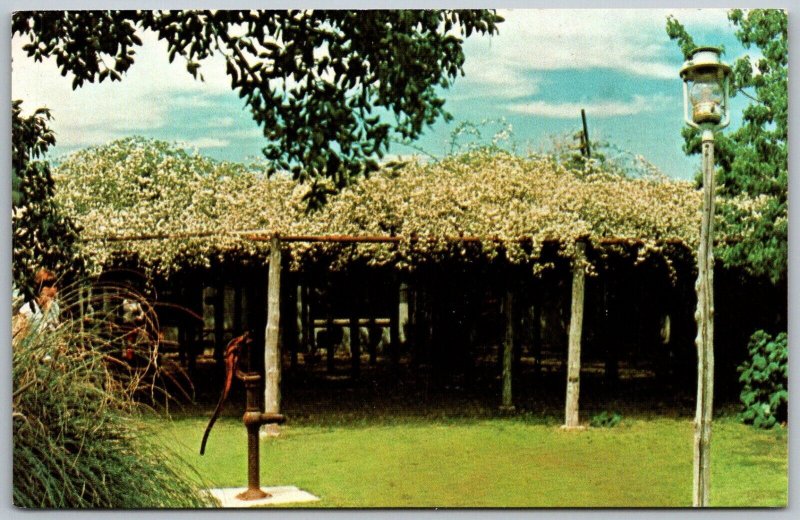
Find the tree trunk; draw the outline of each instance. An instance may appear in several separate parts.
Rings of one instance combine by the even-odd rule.
[[[585,242],[576,242],[575,247],[575,256],[573,264],[573,277],[571,311],[568,341],[567,390],[566,397],[565,428],[579,428],[579,391],[581,359],[581,341],[585,287],[584,261],[585,257]]]
[[[268,285],[268,296],[267,319],[264,356],[265,374],[265,413],[280,413],[280,393],[281,359],[279,348],[280,324],[281,247],[280,240],[276,235],[271,238]],[[269,424],[262,427],[262,431],[268,435],[273,436],[279,435],[279,426],[275,424]]]
[[[700,241],[698,252],[698,278],[696,283],[697,305],[695,316],[697,324],[697,333],[696,342],[698,357],[697,404],[694,428],[693,501],[693,507],[708,507],[709,497],[711,425],[712,425],[714,364],[713,337],[714,304],[713,295],[713,270],[714,266],[713,245],[714,191],[714,136],[710,130],[704,130],[702,138],[702,145],[704,186]]]

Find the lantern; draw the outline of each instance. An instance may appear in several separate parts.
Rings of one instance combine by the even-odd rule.
[[[680,72],[684,88],[684,117],[687,124],[693,127],[706,129],[723,128],[729,124],[728,95],[731,67],[720,61],[720,49],[713,47],[702,47],[693,50],[689,60],[685,62]],[[691,103],[691,118],[688,110]]]

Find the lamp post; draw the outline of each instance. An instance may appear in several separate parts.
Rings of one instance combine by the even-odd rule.
[[[698,376],[696,413],[694,430],[693,507],[708,507],[710,471],[710,445],[713,404],[714,355],[713,348],[713,321],[714,317],[713,280],[714,258],[713,254],[714,184],[714,131],[726,127],[729,123],[728,94],[731,68],[720,60],[720,48],[702,47],[694,50],[679,72],[683,81],[684,103],[684,119],[689,126],[702,130],[703,201],[700,240],[697,257],[698,275],[696,283],[697,303],[695,318],[697,325],[696,345],[698,356]],[[691,104],[691,116],[688,110]]]

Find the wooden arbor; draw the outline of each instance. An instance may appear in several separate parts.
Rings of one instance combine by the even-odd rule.
[[[281,358],[280,354],[281,332],[281,309],[286,307],[281,301],[281,294],[292,296],[281,289],[283,275],[281,271],[282,255],[281,250],[288,244],[295,242],[323,242],[347,244],[368,243],[398,243],[404,241],[421,241],[420,237],[331,235],[283,235],[255,232],[237,233],[244,238],[253,241],[270,242],[269,267],[268,292],[258,297],[267,300],[267,314],[249,324],[264,331],[265,343],[263,363],[266,376],[265,395],[266,410],[270,413],[280,413],[280,398]],[[583,314],[585,294],[586,239],[579,239],[573,244],[572,263],[572,293],[569,319],[565,418],[564,427],[569,428],[579,427],[579,400]],[[501,409],[513,410],[512,378],[515,344],[520,331],[515,329],[514,308],[519,306],[515,301],[514,291],[506,290],[502,299],[504,329],[499,356],[501,372]],[[391,332],[391,355],[393,363],[397,361],[400,331],[397,316],[389,320]],[[499,238],[459,236],[444,239],[461,244],[478,243],[489,241],[502,242]],[[619,239],[600,239],[592,242],[596,245],[641,245],[642,241]],[[344,319],[342,325],[350,326],[351,332],[356,332],[360,325],[371,324],[369,319],[365,323],[351,312],[350,316]],[[160,236],[114,237],[108,240],[142,240],[169,238]],[[303,337],[313,336],[313,320],[306,316],[301,320],[306,328],[310,324],[312,330],[302,330]],[[358,373],[358,360],[353,358],[353,374]],[[666,243],[681,244],[678,240],[667,240]],[[513,281],[506,280],[507,288],[512,286]],[[355,340],[358,351],[358,334],[354,333]],[[541,308],[541,299],[534,308]],[[396,305],[392,314],[398,314]],[[303,309],[300,314],[307,313],[307,309]],[[535,319],[533,325],[538,326]]]
[[[250,234],[247,238],[257,241],[270,241],[270,257],[267,324],[264,360],[266,377],[265,395],[266,411],[270,413],[280,413],[280,378],[281,362],[279,338],[281,279],[281,248],[284,244],[293,242],[386,243],[395,243],[404,239],[397,236],[317,236],[307,235],[287,236]],[[565,418],[564,426],[567,430],[580,428],[579,411],[581,352],[585,291],[586,239],[580,239],[574,245],[571,301],[569,322]],[[515,339],[514,300],[513,291],[507,288],[503,302],[504,328],[501,359],[502,375],[500,409],[508,411],[513,410],[512,369]],[[352,311],[346,324],[350,327],[356,351],[360,358],[360,346],[358,336],[359,320]],[[397,309],[393,309],[394,319],[390,319],[392,334],[391,358],[396,362],[398,337]],[[452,239],[462,242],[481,242],[479,237],[460,237]],[[354,357],[353,373],[358,374],[358,362]],[[610,239],[602,241],[608,243],[626,243],[623,241]],[[271,434],[278,434],[274,425]]]

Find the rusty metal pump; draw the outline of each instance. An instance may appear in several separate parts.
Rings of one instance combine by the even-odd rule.
[[[238,368],[243,349],[253,342],[247,333],[230,340],[225,352],[226,377],[221,397],[204,433],[199,454],[204,455],[207,440],[213,426],[220,414],[223,406],[229,394],[234,377],[244,382],[246,393],[246,406],[243,418],[244,424],[247,430],[248,442],[248,489],[236,497],[241,500],[255,500],[271,496],[260,488],[260,475],[259,430],[261,425],[268,424],[281,424],[285,422],[285,417],[280,414],[263,412],[262,400],[260,397],[263,393],[263,379],[259,373],[253,371],[243,372]]]

